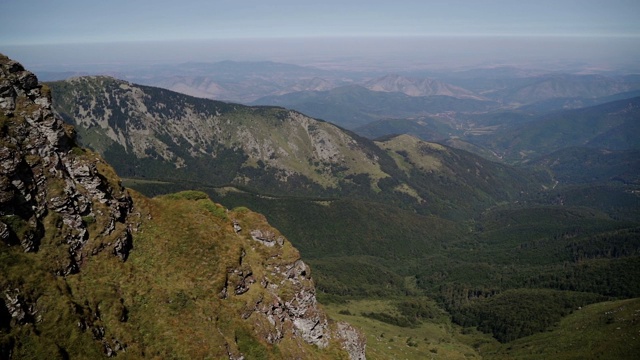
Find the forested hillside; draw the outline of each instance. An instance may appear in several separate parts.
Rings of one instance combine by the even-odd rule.
[[[399,302],[397,311],[362,311],[348,316],[358,317],[368,333],[380,322],[403,334],[432,323],[434,314],[446,313],[461,338],[454,341],[475,341],[474,351],[487,351],[486,335],[507,343],[553,329],[562,319],[580,307],[607,300],[640,297],[640,290],[633,279],[640,276],[640,199],[637,187],[638,173],[630,151],[563,149],[562,144],[571,146],[574,135],[559,131],[547,147],[543,141],[536,151],[543,156],[521,168],[506,164],[498,157],[516,150],[499,144],[517,143],[518,136],[492,137],[474,134],[493,146],[493,162],[468,152],[405,135],[384,137],[371,142],[339,127],[282,108],[245,106],[198,99],[161,90],[103,78],[88,78],[52,84],[55,105],[64,118],[77,125],[81,141],[113,160],[116,170],[126,175],[125,184],[150,195],[197,188],[228,208],[247,207],[262,213],[300,250],[303,258],[313,267],[320,300],[336,309],[373,298]],[[587,116],[585,121],[602,122],[600,115],[631,125],[633,109],[615,103],[597,108],[607,112]],[[544,123],[536,118],[511,112],[495,114],[520,121],[504,129],[505,133]],[[485,127],[496,126],[501,120],[484,113],[481,118]]]

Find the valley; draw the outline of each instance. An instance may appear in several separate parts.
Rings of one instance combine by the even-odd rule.
[[[358,86],[343,73],[331,73],[345,82],[310,81],[321,88],[264,97],[256,105],[210,100],[105,76],[82,76],[21,89],[14,63],[4,59],[12,86],[5,89],[3,107],[16,106],[1,118],[7,154],[13,154],[25,126],[44,113],[60,136],[52,157],[81,163],[102,157],[96,176],[134,205],[127,215],[139,230],[121,216],[112,220],[130,243],[116,242],[99,230],[110,226],[100,204],[78,206],[71,222],[51,215],[77,206],[57,207],[32,215],[26,204],[37,198],[38,181],[3,182],[16,195],[4,196],[2,222],[8,233],[1,255],[8,260],[0,278],[5,294],[0,350],[28,356],[50,352],[58,345],[60,353],[122,351],[124,342],[131,357],[216,354],[229,358],[246,355],[257,358],[359,358],[366,338],[366,356],[371,359],[579,357],[586,351],[608,358],[627,358],[638,351],[637,325],[640,267],[640,165],[638,161],[638,101],[631,76],[614,77],[563,75],[555,77],[502,79],[499,90],[487,80],[463,90],[464,78],[449,83],[388,76],[362,77]],[[56,326],[36,321],[34,309],[64,309],[74,303],[76,311],[62,310],[61,330],[85,340],[70,341],[34,334]],[[307,74],[311,70],[277,64],[207,64],[232,76],[236,70]],[[74,234],[72,222],[91,235],[69,255],[59,232]],[[61,176],[45,188],[63,195],[71,192],[71,181]],[[14,162],[22,169],[50,166],[32,155]],[[16,320],[12,299],[17,298],[26,317]],[[105,256],[126,249],[125,262]],[[70,319],[84,320],[85,330],[77,331]],[[32,262],[38,262],[33,276],[24,278]],[[198,348],[197,341],[215,344],[220,348]],[[60,295],[60,302],[49,302],[52,293]],[[90,168],[70,174],[81,178]],[[131,322],[119,320],[124,310]],[[621,336],[611,336],[613,323]],[[573,328],[586,330],[576,337]]]
[[[327,90],[310,90],[265,98],[250,106],[202,99],[104,77],[86,77],[50,83],[57,112],[77,129],[79,141],[101,153],[125,179],[124,184],[150,196],[196,189],[228,208],[247,207],[262,214],[292,242],[312,268],[319,299],[336,318],[350,321],[368,335],[370,358],[426,358],[438,355],[442,358],[524,358],[523,347],[536,356],[549,356],[559,345],[542,346],[533,339],[548,332],[557,334],[577,310],[640,296],[636,279],[640,274],[640,167],[637,160],[638,108],[631,75],[614,81],[597,76],[560,76],[556,78],[500,80],[511,92],[482,90],[482,97],[414,96],[399,92],[402,86],[375,91],[354,84]],[[627,347],[615,339],[606,337],[597,345],[626,356],[639,348],[632,343]],[[403,303],[413,304],[418,313],[392,309]],[[542,91],[559,82],[565,83],[560,91]],[[476,94],[490,81],[476,83]],[[527,97],[531,103],[515,105]],[[625,334],[637,331],[632,324]],[[389,339],[381,342],[379,331]]]
[[[46,359],[387,360],[636,360],[640,353],[640,12],[640,0],[451,1],[223,1],[118,0],[106,1],[0,1],[0,360]]]

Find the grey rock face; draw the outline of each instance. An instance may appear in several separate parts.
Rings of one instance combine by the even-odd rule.
[[[321,348],[328,346],[331,336],[327,317],[319,308],[315,294],[315,288],[311,280],[307,266],[301,259],[284,267],[275,266],[270,269],[275,276],[271,281],[277,280],[277,284],[264,280],[261,283],[271,295],[269,299],[263,299],[254,307],[258,313],[264,315],[273,327],[268,337],[269,341],[273,343],[280,341],[285,335],[287,331],[291,331],[308,343],[313,344]],[[283,294],[282,290],[284,288],[289,289]]]
[[[273,232],[267,231],[256,230],[252,230],[251,233],[252,239],[268,247],[272,247],[277,244],[281,247],[284,241],[281,236],[276,236]]]
[[[68,259],[56,259],[59,263],[54,272],[59,275],[67,275],[78,271],[79,265],[88,254],[88,247],[103,249],[106,243],[113,247],[112,253],[124,260],[131,246],[130,228],[127,224],[127,219],[132,209],[132,201],[127,192],[118,184],[110,181],[100,170],[108,167],[101,159],[77,147],[73,138],[73,131],[53,114],[48,90],[40,86],[35,75],[27,71],[18,63],[0,55],[0,222],[0,238],[8,245],[21,245],[25,252],[38,252],[45,233],[45,222],[54,223],[68,250]],[[92,219],[93,228],[84,220]]]
[[[4,292],[5,298],[5,304],[10,315],[18,324],[24,324],[28,322],[33,322],[36,311],[33,305],[26,302],[20,294],[19,289],[13,289],[11,290],[7,290]]]
[[[351,360],[362,360],[366,359],[365,350],[366,352],[366,341],[363,334],[356,330],[354,327],[347,323],[343,322],[339,322],[337,325],[337,335],[338,339],[342,342],[342,347],[347,351],[349,355]]]

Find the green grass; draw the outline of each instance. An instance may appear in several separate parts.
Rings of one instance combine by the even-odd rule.
[[[582,308],[561,320],[559,324],[547,332],[541,333],[526,337],[504,345],[492,344],[487,344],[481,347],[481,351],[487,358],[498,359],[540,359],[544,358],[565,359],[635,359],[640,352],[640,299],[631,299],[593,304]]]
[[[440,308],[434,318],[413,327],[400,327],[360,315],[364,313],[371,312],[399,315],[397,303],[404,300],[373,299],[369,300],[350,300],[345,303],[338,304],[334,303],[325,305],[325,308],[332,318],[339,320],[347,321],[364,332],[367,338],[367,359],[458,359],[481,359],[480,355],[474,348],[460,339],[469,336],[461,334],[461,329],[452,323],[446,313]],[[484,336],[487,342],[491,342],[490,337]],[[345,315],[346,310],[353,315]]]
[[[228,351],[257,359],[301,358],[332,359],[344,358],[345,354],[335,344],[324,350],[318,349],[297,338],[290,337],[275,345],[266,343],[258,325],[260,314],[244,320],[243,315],[262,301],[275,301],[272,295],[258,282],[263,280],[280,285],[277,295],[286,302],[296,291],[273,270],[288,266],[300,258],[298,251],[286,240],[282,246],[267,248],[250,239],[251,229],[269,230],[279,237],[277,230],[271,228],[262,216],[245,209],[229,211],[214,203],[202,192],[189,191],[151,199],[145,198],[134,192],[134,200],[142,222],[133,239],[134,247],[125,263],[106,250],[83,260],[79,274],[65,277],[55,277],[50,269],[59,248],[61,260],[65,255],[65,248],[56,237],[55,219],[50,214],[47,218],[47,238],[38,253],[26,254],[16,247],[1,246],[0,251],[0,289],[20,288],[21,300],[36,304],[37,314],[43,321],[30,321],[22,325],[4,319],[0,324],[0,344],[12,348],[15,358],[97,358],[102,356],[104,343],[114,348],[117,342],[126,346],[126,351],[117,355],[126,358],[169,358],[180,359],[228,357]],[[257,281],[242,295],[233,294],[235,283],[229,272],[234,269],[250,270]],[[244,230],[238,234],[233,230],[233,220],[241,224]],[[221,298],[221,290],[228,284],[230,288],[226,299]],[[95,339],[93,333],[104,328],[104,338]],[[306,280],[305,286],[311,286],[311,282]]]

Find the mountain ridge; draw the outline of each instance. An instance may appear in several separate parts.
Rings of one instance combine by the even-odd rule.
[[[425,116],[448,112],[468,112],[485,111],[497,107],[499,103],[489,100],[481,100],[477,98],[460,98],[443,95],[419,96],[412,96],[399,92],[374,91],[360,85],[347,85],[324,91],[305,91],[285,94],[278,96],[267,96],[252,102],[251,105],[271,105],[291,108],[317,118],[332,122],[348,129],[353,129],[381,119]]]
[[[269,106],[248,106],[194,98],[161,89],[141,86],[107,78],[82,78],[63,82],[50,83],[57,110],[65,120],[77,126],[81,140],[106,156],[124,177],[177,181],[197,181],[206,186],[239,186],[270,194],[309,197],[331,197],[348,194],[359,198],[412,206],[422,212],[444,211],[445,207],[426,208],[420,197],[434,198],[433,203],[449,202],[439,195],[435,196],[428,183],[422,183],[401,171],[396,160],[397,154],[383,149],[378,144],[325,121],[317,120],[292,110]],[[500,187],[481,187],[482,196],[471,184],[481,180],[475,172],[454,180],[453,172],[445,176],[459,186],[462,192],[472,194],[478,203],[456,204],[462,208],[478,206],[485,201],[502,201],[529,187],[535,187],[533,179],[522,182],[526,175],[500,170],[500,176],[516,176],[518,190],[497,191]],[[502,165],[487,163],[469,153],[452,150],[438,154],[455,153],[461,164],[484,163],[486,168],[498,168]],[[431,183],[443,193],[443,179]],[[404,197],[407,192],[423,194],[409,199]],[[438,171],[417,176],[437,177]]]
[[[582,146],[593,148],[605,148],[611,150],[622,150],[637,149],[640,145],[634,135],[638,133],[638,123],[637,119],[640,112],[640,96],[611,102],[584,108],[557,112],[545,115],[535,120],[513,127],[503,129],[487,139],[491,149],[503,153],[504,157],[517,161],[526,161],[541,155],[547,154],[565,147]]]

